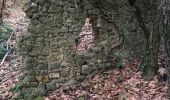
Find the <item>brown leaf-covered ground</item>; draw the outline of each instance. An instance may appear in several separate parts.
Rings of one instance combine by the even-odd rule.
[[[25,14],[21,9],[22,8],[17,7],[16,8],[12,8],[6,9],[4,18],[5,16],[4,22],[9,24],[13,30],[13,32],[11,34],[11,39],[8,40],[10,41],[6,41],[6,44],[13,48],[9,53],[6,58],[3,64],[3,65],[0,66],[0,100],[7,100],[12,97],[13,94],[10,92],[10,88],[15,86],[15,85],[18,80],[18,76],[22,75],[21,74],[20,65],[21,67],[21,57],[18,55],[17,50],[17,44],[16,46],[17,39],[20,35],[26,31],[27,25],[29,23],[25,22],[27,21]]]
[[[61,89],[51,93],[48,98],[47,96],[45,100],[168,100],[167,93],[167,88],[168,90],[167,83],[165,82],[158,82],[157,77],[152,81],[144,81],[141,77],[141,71],[139,70],[138,63],[140,63],[135,60],[131,61],[129,61],[123,69],[114,69],[106,72],[100,73],[99,73],[89,80],[86,81],[74,87],[66,89]]]

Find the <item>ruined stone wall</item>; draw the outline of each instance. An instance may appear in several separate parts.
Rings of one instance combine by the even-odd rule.
[[[19,80],[20,80],[15,89],[18,94],[18,98],[24,98],[24,100],[33,100],[30,98],[40,95],[46,95],[48,91],[54,90],[58,88],[73,85],[84,80],[88,75],[93,74],[98,71],[104,69],[111,68],[115,65],[108,59],[108,50],[113,44],[117,42],[117,34],[112,24],[107,21],[103,18],[104,14],[97,8],[86,0],[32,0],[26,5],[25,10],[27,16],[30,20],[30,24],[28,28],[28,32],[20,39],[19,46],[19,51],[22,57],[23,61],[22,70],[23,74]],[[81,31],[87,17],[91,16],[90,18],[94,17],[99,21],[93,21],[93,28],[95,35],[94,45],[87,53],[83,54],[77,53],[75,48],[77,36]],[[127,8],[128,3],[124,1],[115,0],[114,5],[112,0],[107,0],[107,2],[102,3],[105,9],[107,15],[111,14],[114,22],[115,21],[121,32],[127,25],[129,19],[128,6]]]
[[[80,54],[76,53],[75,46],[75,40],[77,36],[76,34],[81,32],[81,29],[85,22],[86,16],[93,15],[98,16],[100,12],[98,9],[93,8],[93,6],[86,1],[76,0],[32,0],[27,6],[25,10],[27,15],[30,20],[30,24],[28,28],[28,32],[21,39],[19,45],[19,51],[22,57],[23,61],[22,70],[23,74],[20,78],[20,81],[17,86],[19,94],[18,97],[28,99],[35,96],[40,95],[44,95],[48,92],[56,89],[62,86],[67,86],[75,84],[85,79],[89,75],[93,72],[93,73],[105,68],[110,68],[112,64],[107,61],[106,50],[107,45],[108,41],[107,40],[108,36],[107,32],[103,33],[95,42],[95,46],[89,50],[89,52],[85,54]],[[105,26],[103,30],[107,30],[107,26]],[[100,40],[100,44],[98,43]]]

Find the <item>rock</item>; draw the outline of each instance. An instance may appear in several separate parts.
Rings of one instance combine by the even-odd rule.
[[[45,63],[41,63],[43,64],[40,64],[36,67],[41,70],[45,70],[48,69],[48,65]]]
[[[59,65],[62,67],[66,67],[70,64],[64,61]]]
[[[69,71],[66,69],[62,69],[64,70],[60,72],[60,73],[62,77],[67,77],[69,75]]]
[[[48,68],[51,69],[59,69],[60,67],[60,66],[59,62],[52,62],[48,64]]]
[[[48,82],[49,80],[48,76],[44,75],[39,75],[41,76],[36,76],[36,80],[40,82]]]
[[[69,86],[74,85],[78,82],[76,80],[72,79],[70,81],[62,85],[65,86]]]
[[[57,89],[58,87],[59,89],[60,84],[58,83],[55,84]]]
[[[60,76],[60,74],[58,73],[50,73],[49,78],[59,78]]]
[[[52,91],[56,89],[56,86],[54,82],[53,84],[53,80],[51,83],[47,83],[46,85],[47,89],[47,91]]]
[[[61,77],[58,79],[57,78],[57,83],[64,83],[66,81],[65,78]]]
[[[93,49],[92,47],[92,51],[96,53],[100,53],[102,51],[101,47],[94,47]]]
[[[81,69],[82,73],[83,74],[90,74],[91,70],[92,72],[92,67],[87,65],[84,65],[81,67],[82,71]]]
[[[111,68],[112,64],[110,63],[106,63],[105,67],[107,68]]]
[[[81,81],[85,79],[85,76],[78,76],[77,75],[76,80]]]
[[[47,90],[45,89],[45,85],[42,85],[37,87],[37,91],[42,95],[46,95],[47,94]]]
[[[86,61],[85,57],[83,55],[80,55],[76,56],[76,63],[78,66],[82,66]]]

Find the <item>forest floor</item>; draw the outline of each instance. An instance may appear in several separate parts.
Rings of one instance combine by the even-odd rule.
[[[45,100],[168,100],[167,91],[168,87],[167,86],[167,82],[159,82],[157,78],[155,76],[154,80],[150,81],[146,81],[142,79],[141,75],[141,71],[139,69],[139,61],[136,59],[130,61],[129,62],[128,60],[125,66],[121,69],[113,69],[105,72],[99,73],[93,77],[73,87],[65,89],[62,88],[52,92],[46,97],[45,96]],[[17,77],[21,75],[21,69],[20,71],[21,63],[21,58],[16,51],[18,50],[13,50],[15,51],[11,51],[4,62],[0,67],[0,100],[8,99],[12,97],[14,95],[10,92],[10,88],[15,86],[16,82],[18,81]],[[15,48],[17,48],[16,43],[18,37],[25,32],[27,28],[28,22],[24,13],[20,8],[13,8],[9,10],[10,12],[6,19],[5,20],[13,27],[14,31],[13,30],[13,35],[10,41],[10,45],[14,45]]]
[[[139,63],[137,60],[133,60],[127,62],[123,69],[115,69],[108,71],[100,73],[99,73],[93,77],[89,80],[85,81],[78,85],[67,89],[63,89],[57,90],[49,94],[49,97],[46,98],[46,100],[63,100],[64,97],[67,100],[169,100],[167,95],[167,91],[168,87],[166,82],[159,82],[156,76],[153,81],[146,81],[142,79],[141,75],[141,71],[139,69]]]
[[[10,89],[15,86],[15,85],[18,80],[18,76],[22,75],[21,74],[21,68],[20,70],[21,62],[21,58],[17,52],[17,40],[19,36],[25,32],[26,32],[28,23],[26,18],[25,14],[20,7],[16,7],[14,8],[9,8],[5,13],[5,15],[4,22],[8,24],[12,29],[13,30],[9,38],[6,42],[6,46],[7,45],[12,48],[11,52],[9,49],[9,52],[6,57],[6,59],[4,55],[5,60],[4,61],[3,63],[1,60],[2,65],[0,65],[0,100],[7,100],[13,96],[12,92],[10,92]]]

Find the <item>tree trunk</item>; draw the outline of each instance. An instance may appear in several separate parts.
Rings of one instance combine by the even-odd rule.
[[[0,25],[4,24],[3,23],[3,16],[6,3],[6,0],[1,0],[0,3]]]
[[[149,31],[146,26],[144,22],[144,18],[143,20],[141,10],[139,6],[140,5],[134,5],[133,7],[135,10],[135,15],[137,19],[142,30],[143,30],[146,42],[145,51],[142,64],[143,74],[142,74],[144,79],[149,80],[153,79],[156,74],[158,70],[157,62],[158,60],[158,56],[160,41],[160,33],[159,31],[160,27],[159,29],[160,21],[160,16],[157,14],[155,22],[153,28],[152,32]]]
[[[149,48],[145,48],[147,49],[146,54],[144,58],[144,63],[145,65],[143,69],[143,74],[142,74],[144,79],[149,80],[153,79],[156,74],[158,70],[159,69],[157,64],[158,58],[159,49],[160,43],[160,27],[159,29],[160,23],[160,17],[161,16],[157,15],[157,18],[156,18],[152,33],[150,34],[149,43]]]
[[[161,17],[161,22],[162,24],[161,29],[162,27],[161,34],[163,39],[164,51],[166,64],[168,73],[168,81],[169,87],[168,91],[169,89],[168,94],[170,98],[170,0],[160,0],[159,7],[159,9],[162,11],[159,13]]]

